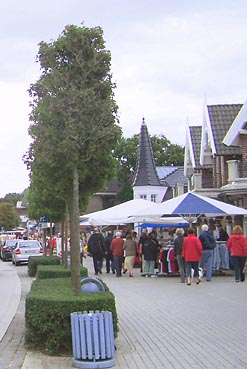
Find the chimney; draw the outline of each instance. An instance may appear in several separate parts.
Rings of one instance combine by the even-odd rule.
[[[237,160],[230,160],[226,162],[228,166],[228,183],[231,183],[235,181],[237,177],[238,179],[239,177],[239,165],[238,167],[239,161]]]

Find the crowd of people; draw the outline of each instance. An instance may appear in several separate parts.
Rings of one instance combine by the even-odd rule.
[[[161,247],[157,239],[157,235],[154,231],[149,233],[143,232],[138,240],[136,232],[131,231],[124,234],[119,230],[113,235],[112,231],[108,231],[108,234],[104,237],[101,233],[97,226],[88,240],[88,255],[92,256],[95,275],[102,274],[103,262],[105,260],[106,273],[112,273],[119,277],[128,272],[129,277],[133,277],[133,270],[136,263],[139,265],[141,274],[147,277],[156,276],[155,270],[159,252]],[[190,228],[186,231],[181,228],[176,229],[173,245],[174,251],[174,255],[178,265],[181,283],[187,283],[190,287],[192,280],[192,275],[196,285],[201,282],[200,271],[206,278],[209,283],[212,279],[213,259],[213,252],[216,246],[216,240],[213,234],[211,233],[207,224],[201,225],[201,234],[197,238],[194,228]],[[233,234],[229,237],[222,225],[218,225],[218,241],[225,241],[227,249],[231,258],[236,282],[243,282],[245,278],[244,270],[247,257],[247,240],[243,233],[242,229],[239,225],[233,226]]]
[[[102,274],[103,262],[105,258],[106,273],[112,273],[119,277],[128,272],[129,277],[133,277],[133,271],[136,261],[140,266],[140,271],[148,277],[155,276],[155,265],[160,246],[156,238],[155,232],[145,233],[142,234],[138,241],[136,232],[128,232],[124,235],[119,231],[116,232],[115,237],[110,230],[105,238],[101,233],[97,226],[88,240],[88,255],[92,256],[95,275]]]

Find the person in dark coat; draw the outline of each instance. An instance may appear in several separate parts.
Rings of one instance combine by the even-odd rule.
[[[157,239],[156,241],[155,235],[152,231],[151,233],[149,233],[148,237],[143,243],[143,254],[145,263],[144,272],[147,278],[152,276],[150,275],[154,275],[155,263],[158,253],[159,249],[159,245]]]
[[[174,255],[177,261],[179,269],[181,283],[184,283],[185,281],[185,263],[184,259],[182,255],[182,250],[184,239],[184,231],[182,228],[178,228],[176,231],[176,236],[177,236],[174,241]]]
[[[229,269],[228,261],[229,259],[228,250],[227,252],[226,244],[225,244],[229,238],[229,236],[228,234],[221,224],[220,224],[217,226],[218,230],[218,236],[217,241],[221,241],[218,244],[219,257],[220,257],[219,271],[222,271],[222,269]]]
[[[216,242],[212,234],[210,233],[209,232],[209,228],[207,224],[203,224],[201,228],[202,229],[202,233],[200,234],[199,238],[202,244],[203,250],[200,266],[202,268],[203,272],[206,272],[206,281],[211,281],[212,279],[213,258],[213,251],[216,246]]]
[[[111,243],[113,239],[113,236],[112,231],[108,231],[107,235],[105,238],[106,256],[105,255],[106,265],[106,272],[109,273],[110,273],[110,269],[114,275],[115,274],[115,270],[114,259],[112,251],[110,248]]]
[[[220,223],[218,226],[219,238],[218,236],[217,241],[227,241],[229,237],[228,233],[226,231],[222,226]]]
[[[88,241],[88,252],[92,255],[95,273],[95,275],[101,274],[102,272],[103,259],[106,253],[105,242],[103,235],[100,233],[99,228],[94,228],[94,232],[93,233],[90,237]]]

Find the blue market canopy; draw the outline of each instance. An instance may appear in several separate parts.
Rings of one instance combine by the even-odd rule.
[[[155,207],[149,209],[145,209],[145,212],[133,213],[132,216],[135,217],[157,217],[178,216],[182,217],[191,223],[199,217],[203,215],[209,217],[221,216],[234,215],[247,215],[247,210],[207,197],[196,194],[196,193],[189,192],[184,194],[166,201],[159,204]]]
[[[142,228],[176,228],[182,228],[190,226],[188,222],[179,222],[177,223],[142,223],[137,226],[137,227]],[[181,220],[183,220],[182,218]]]

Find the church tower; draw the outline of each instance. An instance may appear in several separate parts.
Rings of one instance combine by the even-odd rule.
[[[158,203],[162,202],[162,201],[168,187],[163,186],[160,181],[156,170],[153,152],[151,142],[145,122],[143,117],[140,134],[139,143],[139,149],[137,169],[133,183],[133,191],[134,199],[142,198],[151,201]]]

